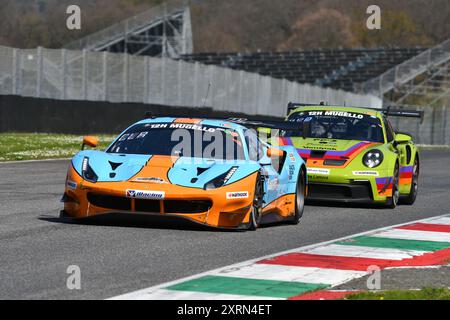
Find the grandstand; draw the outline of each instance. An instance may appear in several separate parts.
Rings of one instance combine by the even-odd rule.
[[[450,44],[448,40],[436,47],[429,49],[418,47],[408,48],[340,49],[326,49],[280,52],[226,53],[193,53],[193,43],[190,10],[190,5],[194,0],[169,0],[138,15],[125,20],[67,45],[65,49],[99,52],[125,53],[136,56],[168,57],[180,61],[191,62],[243,71],[302,84],[310,84],[318,87],[336,89],[363,94],[371,94],[383,99],[385,103],[403,105],[436,104],[443,105],[447,103],[449,77],[449,54]],[[72,59],[82,60],[81,55]],[[116,69],[115,65],[110,67],[111,71]],[[122,66],[119,61],[116,66]]]
[[[329,49],[282,52],[230,53],[204,53],[183,55],[179,58],[187,61],[219,66],[256,73],[282,79],[303,83],[308,83],[324,87],[328,87],[350,91],[356,91],[358,85],[378,76],[393,67],[417,55],[426,49],[420,48],[403,48],[387,49],[379,48],[377,49]]]
[[[431,106],[448,106],[450,103],[450,38],[434,47],[422,52],[408,60],[394,66],[380,75],[369,80],[361,85],[359,92],[371,93],[383,98],[387,103],[396,105]]]
[[[192,35],[189,1],[185,0],[170,0],[128,19],[68,44],[64,48],[74,50],[103,51],[121,53],[126,53],[134,55],[143,55],[175,58],[182,54],[192,53],[193,48]]]

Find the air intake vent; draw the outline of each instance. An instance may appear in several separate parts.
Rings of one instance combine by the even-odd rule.
[[[208,211],[212,206],[212,202],[208,200],[165,200],[164,203],[165,213],[185,213],[187,214],[192,213],[199,213]]]
[[[135,210],[139,212],[159,213],[160,213],[161,209],[160,208],[160,201],[158,200],[139,199],[135,199]]]
[[[119,210],[131,210],[131,199],[125,198],[126,197],[121,197],[106,195],[96,194],[92,193],[88,193],[87,197],[89,202],[93,205],[99,207],[110,209]]]
[[[341,166],[345,164],[347,160],[328,159],[324,161],[324,165],[333,166]]]

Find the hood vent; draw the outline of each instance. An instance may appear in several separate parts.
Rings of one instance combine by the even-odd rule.
[[[197,167],[197,176],[201,175],[201,174],[209,169],[210,168],[205,168]]]
[[[117,169],[119,166],[123,164],[124,163],[117,163],[109,161],[108,161],[113,171]]]

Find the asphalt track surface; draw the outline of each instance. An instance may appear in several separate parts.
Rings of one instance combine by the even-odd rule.
[[[254,232],[236,232],[211,230],[180,221],[167,221],[143,216],[107,217],[75,223],[57,218],[63,205],[59,201],[62,195],[68,160],[18,163],[0,163],[0,299],[103,299],[122,294],[231,264],[290,249],[333,239],[378,228],[424,218],[450,213],[450,151],[423,151],[421,157],[421,171],[419,196],[414,206],[400,206],[393,210],[370,207],[316,204],[306,206],[301,224],[297,226],[275,225],[262,228]],[[81,271],[81,290],[69,290],[66,285],[69,265],[78,265]]]

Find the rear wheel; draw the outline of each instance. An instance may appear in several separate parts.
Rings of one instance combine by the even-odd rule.
[[[410,192],[406,197],[402,198],[401,199],[401,203],[404,204],[411,205],[415,202],[418,192],[418,181],[420,168],[419,167],[419,162],[417,156],[416,156],[413,167],[413,172],[411,188]]]
[[[303,214],[305,204],[306,188],[306,175],[305,170],[301,169],[297,181],[295,200],[295,212],[291,220],[288,221],[288,223],[296,225],[299,223]]]
[[[252,206],[252,211],[250,217],[250,223],[249,230],[255,230],[259,227],[261,220],[261,216],[263,203],[264,189],[263,182],[259,175],[258,175],[256,180],[254,198]]]
[[[387,207],[392,209],[396,207],[398,203],[399,197],[399,167],[398,163],[396,163],[394,171],[393,181],[392,192],[392,196],[387,199],[386,204]]]

